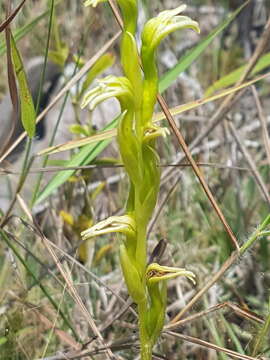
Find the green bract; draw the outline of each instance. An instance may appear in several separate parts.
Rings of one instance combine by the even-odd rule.
[[[127,31],[134,35],[136,30],[137,20],[137,12],[138,14],[137,1],[135,0],[117,0],[118,3],[121,9],[122,14],[123,18],[124,26],[125,31]]]
[[[168,267],[153,263],[147,266],[147,227],[157,201],[160,182],[160,173],[159,158],[156,148],[156,139],[160,136],[166,136],[167,130],[154,124],[152,120],[158,89],[158,73],[155,56],[157,47],[165,36],[178,29],[189,28],[199,32],[198,24],[189,18],[177,15],[185,9],[185,4],[173,10],[164,11],[146,23],[142,33],[142,46],[139,53],[135,39],[137,17],[137,0],[117,0],[122,13],[124,25],[121,46],[121,61],[124,77],[109,76],[99,82],[98,86],[87,92],[82,102],[83,107],[89,105],[92,110],[101,102],[111,97],[116,97],[121,104],[121,114],[117,131],[117,140],[124,167],[129,177],[129,193],[126,208],[126,215],[118,217],[110,217],[82,233],[83,239],[87,239],[112,232],[118,232],[123,234],[120,238],[120,263],[129,294],[138,307],[140,339],[141,343],[141,360],[152,360],[152,349],[163,327],[164,323],[167,300],[167,280],[180,276],[185,276],[194,282],[194,274],[184,269]],[[89,0],[84,4],[94,6],[103,1]],[[141,52],[142,65],[139,58]]]
[[[141,167],[139,166],[141,155],[141,148],[138,139],[135,135],[134,128],[133,130],[134,124],[134,112],[131,111],[126,113],[119,121],[117,139],[122,159],[125,166],[127,172],[133,184],[137,185],[141,183],[143,177],[143,173]]]
[[[146,294],[142,278],[138,270],[135,265],[136,263],[134,258],[132,254],[129,255],[127,247],[123,243],[120,246],[120,260],[123,273],[128,290],[130,295],[134,302],[138,304],[146,301]]]
[[[124,26],[125,31],[128,31],[134,34],[136,30],[137,12],[138,10],[137,5],[137,1],[135,0],[117,0],[119,6],[120,6],[123,18]],[[86,6],[91,6],[95,7],[100,3],[109,1],[107,0],[86,0],[84,4]]]
[[[122,47],[129,56],[121,56],[121,62],[125,73],[127,77],[130,81],[133,87],[134,91],[134,101],[139,109],[140,108],[142,97],[141,98],[143,86],[142,72],[140,67],[139,58],[136,42],[134,36],[130,32],[126,32],[122,40]]]

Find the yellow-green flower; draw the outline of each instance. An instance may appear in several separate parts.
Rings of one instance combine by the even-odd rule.
[[[81,106],[83,108],[89,105],[91,110],[92,110],[100,103],[110,98],[115,97],[119,100],[122,108],[129,108],[129,106],[133,104],[134,96],[133,89],[129,80],[125,77],[118,77],[110,75],[101,80],[98,81],[99,85],[86,93],[83,99]]]
[[[188,271],[184,268],[170,267],[166,266],[162,266],[156,263],[151,263],[153,264],[148,265],[146,272],[146,279],[147,283],[151,284],[175,278],[181,276],[185,276],[195,284],[195,274],[190,271]]]
[[[200,31],[198,23],[192,20],[186,16],[182,16],[178,15],[186,9],[186,5],[182,5],[172,10],[167,10],[162,12],[156,17],[149,20],[145,25],[142,34],[142,56],[145,51],[148,53],[154,51],[163,39],[169,34],[177,30],[186,28],[190,28],[194,30],[199,33]]]
[[[132,216],[127,215],[123,215],[125,216],[113,216],[108,218],[108,219],[101,221],[95,225],[84,231],[81,234],[83,240],[110,233],[115,232],[123,233],[131,237],[134,237],[136,233],[136,225],[134,220]]]

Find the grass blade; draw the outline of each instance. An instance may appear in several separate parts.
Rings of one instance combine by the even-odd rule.
[[[111,138],[109,139],[102,140],[97,143],[91,144],[85,146],[68,161],[66,165],[69,167],[72,166],[78,166],[87,165],[93,161],[107,145],[111,142]],[[45,187],[38,195],[35,204],[39,203],[43,201],[55,190],[66,181],[68,180],[68,178],[74,174],[75,170],[69,170],[61,172],[51,179],[49,183]],[[110,124],[105,127],[104,130],[109,130],[115,127],[118,121],[119,117],[115,118]]]
[[[97,134],[79,139],[72,140],[66,143],[50,147],[43,150],[38,153],[37,156],[46,155],[51,155],[60,152],[69,150],[87,145],[95,143],[97,143],[104,140],[113,138],[116,134],[116,130],[112,129],[110,130],[103,131]]]
[[[213,94],[215,92],[222,89],[232,85],[237,82],[240,78],[242,74],[245,69],[246,65],[244,65],[226,75],[212,84],[205,92],[205,96],[209,96]],[[269,67],[270,63],[270,53],[268,53],[261,57],[251,73],[251,75],[255,75],[259,73],[261,71]]]
[[[270,333],[270,297],[269,299],[269,313],[265,321],[264,325],[260,330],[257,336],[256,337],[254,347],[252,352],[252,356],[256,356],[260,354],[260,352],[263,352],[263,346],[265,345],[266,348],[267,341]]]

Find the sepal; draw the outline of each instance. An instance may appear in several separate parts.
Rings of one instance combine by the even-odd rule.
[[[186,5],[182,5],[172,10],[167,10],[162,12],[156,17],[149,20],[145,25],[142,34],[142,54],[144,51],[149,52],[154,51],[160,43],[167,35],[176,30],[187,28],[190,28],[194,30],[199,33],[200,31],[198,23],[194,21],[190,18],[186,16],[177,15],[186,9]]]
[[[146,280],[147,284],[151,284],[175,278],[181,276],[185,276],[195,284],[195,275],[193,272],[189,271],[184,268],[170,267],[166,266],[162,266],[156,263],[152,263],[147,267],[146,272]]]
[[[123,216],[112,216],[107,219],[100,222],[86,230],[81,233],[82,239],[85,240],[98,236],[114,232],[123,233],[128,236],[131,237],[135,237],[136,233],[136,226],[135,221],[133,217],[129,215],[125,215]]]
[[[167,128],[163,128],[159,126],[154,125],[150,125],[150,126],[145,127],[144,132],[143,142],[145,143],[149,143],[152,140],[156,139],[156,138],[161,136],[165,138],[169,133],[169,131]]]
[[[122,110],[131,108],[129,107],[133,105],[134,96],[131,84],[129,80],[125,77],[118,77],[110,75],[103,79],[98,81],[99,85],[86,93],[83,99],[81,106],[83,108],[89,105],[91,111],[100,103],[110,98],[115,97],[119,100]]]

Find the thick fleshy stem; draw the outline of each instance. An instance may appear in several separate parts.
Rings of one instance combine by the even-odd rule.
[[[148,309],[148,304],[146,300],[138,304],[139,325],[140,340],[141,354],[141,360],[152,360],[152,348],[153,346],[150,339],[145,325],[146,323],[146,316]]]

